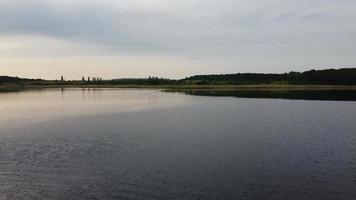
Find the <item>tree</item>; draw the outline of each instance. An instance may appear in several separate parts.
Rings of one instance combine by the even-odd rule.
[[[61,82],[64,82],[64,78],[65,77],[61,76]]]
[[[85,77],[83,75],[82,80],[84,83],[85,81]]]

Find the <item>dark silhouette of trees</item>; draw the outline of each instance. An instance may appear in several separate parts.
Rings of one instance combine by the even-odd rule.
[[[23,79],[21,79],[17,77],[1,76],[0,77],[0,84],[3,83],[18,83]]]
[[[230,85],[263,84],[304,84],[327,85],[356,85],[356,68],[342,69],[312,70],[304,72],[292,72],[281,74],[244,73],[215,75],[198,75],[179,80],[166,79],[153,76],[149,76],[148,78],[114,79],[110,80],[104,80],[99,77],[87,77],[87,81],[85,81],[85,77],[82,77],[82,81],[86,84],[115,85]],[[13,83],[19,85],[45,85],[68,84],[72,84],[72,81],[66,81],[62,75],[60,83],[58,80],[54,81],[38,79],[24,79],[16,77],[0,76],[0,85],[4,83]]]
[[[346,69],[342,69],[312,70],[300,73],[301,72],[292,72],[281,74],[273,74],[251,73],[226,74],[222,75],[200,75],[189,77],[182,80],[186,83],[193,84],[213,84],[224,85],[229,84],[233,85],[256,84],[303,84],[344,85],[356,85],[356,69],[352,68]]]

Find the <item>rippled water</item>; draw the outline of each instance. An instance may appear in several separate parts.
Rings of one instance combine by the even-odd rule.
[[[240,98],[196,96],[176,93],[166,93],[155,90],[107,90],[69,89],[67,90],[50,90],[0,94],[0,199],[173,199],[292,199],[349,200],[356,199],[356,102],[336,101],[318,101]]]

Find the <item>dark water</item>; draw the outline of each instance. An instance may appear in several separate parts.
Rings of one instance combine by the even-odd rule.
[[[40,91],[0,94],[0,199],[183,199],[243,199],[340,200],[356,200],[356,102],[348,101],[319,101],[237,98],[228,97],[220,98],[188,95],[176,93],[165,93],[155,90],[50,90]]]
[[[322,100],[345,101],[356,101],[356,90],[187,90],[182,93],[193,95],[202,96],[224,96],[246,98],[263,98],[284,99],[310,100]]]

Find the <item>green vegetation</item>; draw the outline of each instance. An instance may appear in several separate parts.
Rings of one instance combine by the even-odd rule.
[[[283,90],[304,90],[311,89],[316,90],[325,89],[323,90],[339,89],[354,90],[356,86],[356,68],[348,69],[313,70],[304,72],[293,72],[281,74],[244,73],[219,75],[198,75],[179,80],[176,80],[153,77],[138,79],[120,79],[104,80],[98,77],[83,77],[79,80],[67,80],[62,76],[57,80],[29,79],[25,79],[16,77],[0,76],[0,92],[4,92],[15,91],[23,89],[40,88],[65,88],[69,87],[86,88],[94,87],[111,88],[134,88],[160,88],[176,90],[199,89],[223,89],[246,90],[264,89]]]
[[[189,77],[184,80],[187,83],[205,85],[205,84],[216,85],[240,85],[263,84],[271,84],[275,85],[292,84],[292,85],[296,84],[298,85],[303,84],[307,85],[311,84],[320,85],[356,85],[356,68],[350,69],[343,69],[313,70],[300,73],[301,72],[293,72],[281,74],[273,74],[251,73],[225,74],[227,75],[201,75]]]

